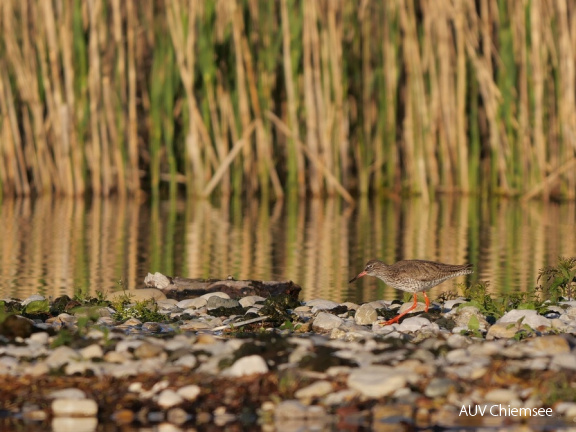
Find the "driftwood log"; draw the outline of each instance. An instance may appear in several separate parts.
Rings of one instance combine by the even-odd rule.
[[[151,274],[149,273],[144,280],[146,286],[160,289],[167,297],[179,300],[197,297],[212,292],[224,292],[234,299],[252,295],[257,295],[266,298],[283,294],[288,295],[297,300],[301,290],[300,286],[291,281],[269,281],[247,280],[237,280],[230,278],[222,280],[218,279],[190,279],[186,278],[165,276],[160,273]]]

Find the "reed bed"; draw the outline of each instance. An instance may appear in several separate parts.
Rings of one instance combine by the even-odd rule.
[[[340,195],[348,201],[369,193],[420,194],[426,201],[435,194],[452,192],[576,199],[576,36],[576,3],[565,0],[513,1],[499,0],[418,1],[292,0],[156,0],[149,2],[110,0],[3,0],[0,4],[0,192],[3,196],[54,194],[72,196],[136,195],[144,189],[156,197],[181,191],[197,196],[242,194],[281,197],[285,194],[324,196]]]

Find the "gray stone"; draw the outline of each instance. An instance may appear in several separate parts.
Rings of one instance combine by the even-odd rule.
[[[376,310],[372,305],[368,304],[363,304],[357,309],[354,317],[356,324],[361,325],[370,325],[379,318],[378,317]]]
[[[207,309],[209,310],[221,308],[232,308],[241,307],[240,303],[236,300],[232,299],[228,299],[217,296],[213,296],[208,299],[207,304]]]

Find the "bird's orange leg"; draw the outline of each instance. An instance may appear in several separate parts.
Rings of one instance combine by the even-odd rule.
[[[425,308],[424,312],[428,312],[429,307],[430,303],[430,301],[426,293],[427,292],[423,292],[423,293],[425,300],[426,305]]]
[[[410,312],[417,307],[417,295],[418,294],[414,293],[414,301],[413,305],[401,314],[390,320],[386,321],[383,325],[390,325],[398,322],[400,318],[401,318]]]

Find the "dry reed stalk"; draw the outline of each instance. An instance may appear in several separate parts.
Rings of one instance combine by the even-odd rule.
[[[306,144],[306,148],[311,156],[317,160],[319,152],[318,133],[318,113],[316,105],[316,100],[314,96],[315,88],[313,73],[313,69],[315,66],[313,63],[312,52],[314,48],[312,45],[312,33],[313,29],[316,24],[313,13],[315,6],[315,2],[305,2],[303,5],[303,37],[302,41],[303,47],[303,78],[304,108],[306,111],[306,135],[305,140]],[[319,196],[322,191],[322,185],[321,178],[315,166],[308,167],[310,190],[313,196]]]
[[[287,0],[281,0],[280,7],[282,31],[283,55],[283,69],[285,77],[284,82],[286,92],[288,119],[287,123],[295,140],[300,140],[300,131],[297,113],[297,103],[292,61],[291,57],[290,28],[290,19],[287,6]],[[290,187],[292,182],[296,182],[296,187],[299,196],[305,196],[305,172],[304,157],[297,147],[294,143],[293,139],[288,139],[287,164],[288,176],[292,175],[294,180],[288,180],[288,186]]]
[[[469,177],[470,177],[468,149],[466,109],[467,89],[467,73],[464,37],[466,19],[464,5],[459,1],[455,3],[455,8],[453,12],[453,20],[455,32],[456,60],[456,129],[457,163],[457,172],[459,175],[459,188],[464,192],[470,192]]]
[[[343,187],[335,176],[326,168],[321,160],[312,152],[307,148],[306,144],[296,139],[292,136],[289,128],[276,116],[269,111],[265,113],[268,118],[273,121],[279,130],[286,135],[294,139],[294,141],[308,158],[312,164],[319,172],[323,174],[327,182],[331,183],[337,192],[349,203],[354,203],[355,201],[347,190]]]
[[[533,6],[530,10],[531,46],[530,60],[533,102],[534,107],[532,116],[533,120],[532,125],[533,132],[532,137],[536,165],[538,169],[538,177],[541,181],[546,172],[546,146],[544,132],[544,77],[545,47],[542,40],[543,39],[542,32],[543,27],[541,6],[541,2],[534,2]]]
[[[309,33],[311,63],[312,95],[316,112],[317,132],[317,156],[329,171],[331,167],[331,160],[328,139],[326,135],[329,119],[327,100],[329,92],[326,86],[328,85],[328,76],[323,81],[323,70],[328,70],[326,63],[326,51],[324,48],[326,45],[322,40],[323,27],[318,25],[323,14],[319,14],[318,8],[323,6],[316,2],[309,2]],[[321,195],[327,192],[330,194],[333,190],[328,190],[327,185],[323,182],[319,185]]]
[[[336,157],[334,165],[334,171],[336,175],[340,177],[344,187],[349,187],[351,182],[349,178],[349,174],[351,167],[351,161],[349,157],[349,148],[350,144],[349,140],[344,96],[346,89],[342,74],[343,64],[343,56],[342,49],[343,37],[344,3],[328,2],[328,21],[327,23],[329,44],[328,49],[330,57],[330,70],[332,79],[334,119],[333,126],[334,130],[332,139],[333,143],[333,151]],[[377,149],[383,148],[379,145]]]
[[[385,83],[384,87],[386,98],[388,102],[385,106],[386,113],[385,118],[385,131],[384,142],[389,146],[387,155],[382,154],[382,160],[378,160],[375,164],[375,169],[379,171],[382,165],[387,171],[387,178],[390,187],[398,191],[401,183],[398,181],[400,172],[399,165],[399,157],[396,144],[398,119],[396,115],[398,103],[397,92],[398,91],[399,67],[396,51],[399,44],[393,38],[393,32],[392,27],[397,22],[399,5],[397,1],[386,1],[384,11],[386,18],[384,21],[384,37],[382,41],[382,49],[384,53],[384,69]],[[382,164],[386,162],[384,166]]]
[[[422,80],[423,74],[417,38],[416,26],[414,21],[415,17],[412,5],[408,3],[399,8],[400,24],[405,33],[404,54],[405,66],[407,70],[407,86],[408,94],[405,95],[406,115],[404,122],[404,143],[406,147],[406,176],[409,182],[415,181],[415,186],[426,202],[430,199],[426,176],[427,175],[423,152],[424,131],[428,129],[424,123],[428,118],[426,111],[427,103]]]
[[[202,160],[202,146],[199,119],[196,100],[193,89],[195,70],[196,20],[200,5],[195,2],[183,2],[179,0],[170,0],[166,11],[166,15],[172,41],[174,45],[176,57],[182,81],[186,94],[188,113],[189,129],[186,137],[187,165],[186,173],[188,180],[189,193],[200,194],[205,180],[205,167]],[[187,3],[188,7],[186,11],[188,25],[185,29],[182,17]]]
[[[7,186],[8,191],[10,191],[10,185],[13,184],[14,192],[20,195],[29,195],[30,189],[26,175],[26,169],[22,147],[22,142],[18,127],[14,103],[14,99],[10,87],[10,82],[4,69],[0,79],[0,108],[3,113],[3,121],[5,132],[4,148],[2,152],[5,160],[4,165],[7,174],[7,178],[3,184]]]
[[[576,150],[576,76],[574,61],[576,53],[572,46],[571,39],[571,30],[568,24],[568,8],[566,0],[557,0],[555,3],[557,9],[558,35],[558,46],[559,58],[562,59],[559,64],[559,83],[562,90],[559,95],[559,120],[561,129],[563,148],[561,160],[565,160],[571,156]],[[563,194],[573,200],[576,196],[576,174],[573,170],[566,173],[567,181],[567,188]]]
[[[248,141],[249,138],[256,126],[256,120],[244,131],[242,139],[235,143],[233,147],[222,160],[218,168],[204,189],[202,196],[207,197],[209,196],[227,171],[230,165]]]
[[[126,2],[126,24],[127,62],[128,75],[127,79],[128,93],[127,97],[128,109],[128,116],[126,129],[127,131],[128,153],[129,167],[129,186],[132,193],[136,193],[140,188],[140,179],[138,163],[138,128],[137,109],[136,92],[137,86],[136,79],[137,75],[136,70],[136,47],[135,36],[137,23],[135,18],[136,12],[133,8],[133,2]]]
[[[242,48],[242,36],[244,29],[242,11],[235,0],[229,3],[232,10],[232,29],[236,63],[235,62],[236,82],[238,97],[238,107],[242,130],[247,129],[251,121],[248,91],[246,83],[246,75],[244,55],[244,51]],[[254,164],[253,153],[251,144],[243,147],[243,171],[244,175],[254,172]],[[243,183],[246,185],[245,190],[250,194],[256,192],[257,188],[257,179],[253,176],[248,176]]]

